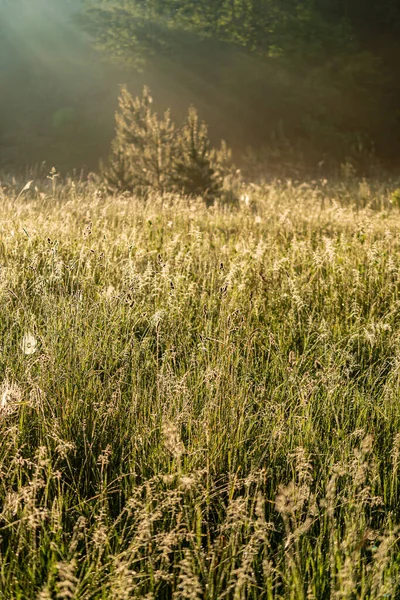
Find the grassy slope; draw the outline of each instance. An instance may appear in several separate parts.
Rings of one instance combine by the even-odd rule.
[[[146,206],[132,198],[103,198],[95,189],[72,186],[26,197],[3,193],[0,216],[1,390],[0,429],[0,598],[40,599],[59,598],[91,599],[160,598],[223,599],[380,598],[399,595],[399,509],[400,413],[399,390],[400,340],[400,213],[387,202],[386,190],[363,185],[250,187],[237,209],[209,209],[181,200],[153,198]],[[25,333],[37,338],[36,352],[26,356],[20,347]]]

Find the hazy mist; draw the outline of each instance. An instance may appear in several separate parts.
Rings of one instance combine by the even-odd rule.
[[[0,134],[3,162],[36,163],[45,160],[58,166],[79,166],[84,163],[92,166],[103,152],[112,130],[112,115],[119,77],[103,64],[100,55],[93,50],[89,39],[73,22],[74,13],[79,9],[79,0],[66,0],[59,2],[48,0],[14,0],[8,3],[3,0],[0,6],[1,23],[0,62],[1,77],[0,82],[1,108]]]
[[[79,27],[74,18],[79,11],[81,0],[8,0],[0,2],[0,99],[0,165],[38,164],[43,161],[60,169],[87,167],[96,168],[99,159],[106,157],[113,132],[115,107],[120,83],[127,83],[132,92],[139,94],[144,84],[150,85],[159,112],[171,107],[174,118],[178,121],[183,119],[189,105],[194,103],[210,126],[211,137],[217,142],[222,136],[237,148],[242,148],[260,135],[260,126],[253,112],[247,109],[248,93],[243,82],[257,76],[258,62],[248,54],[218,42],[209,40],[205,42],[189,36],[176,41],[174,55],[149,56],[142,72],[108,61],[104,55],[94,49],[93,40]],[[260,103],[269,103],[271,115],[282,103],[273,74],[260,90]],[[274,94],[265,93],[274,86]]]
[[[315,58],[303,58],[294,45],[299,41],[294,32],[284,34],[296,51],[281,60],[256,53],[212,37],[205,38],[187,30],[177,28],[167,32],[169,47],[152,54],[145,52],[143,69],[113,60],[111,54],[97,50],[95,40],[85,31],[79,19],[81,0],[0,0],[0,167],[8,170],[44,162],[62,171],[84,168],[96,169],[99,159],[107,157],[114,128],[114,116],[120,84],[127,84],[131,93],[140,94],[144,84],[149,85],[159,113],[171,107],[173,119],[181,123],[190,104],[194,104],[209,125],[210,137],[216,144],[223,137],[233,148],[236,161],[249,145],[258,148],[270,143],[273,153],[275,141],[282,131],[281,140],[293,155],[300,156],[296,143],[299,139],[310,163],[316,164],[334,153],[338,162],[343,161],[349,145],[358,152],[359,139],[376,140],[380,154],[397,156],[398,138],[395,112],[396,84],[387,85],[389,78],[382,68],[389,63],[364,51],[347,50],[348,56],[339,50],[329,51],[321,63]],[[368,144],[363,146],[368,159]],[[282,163],[281,155],[277,154],[277,162]],[[307,39],[313,39],[311,29]]]

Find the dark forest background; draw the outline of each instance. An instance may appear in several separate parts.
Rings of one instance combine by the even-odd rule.
[[[189,104],[194,104],[209,125],[212,140],[223,138],[231,145],[238,164],[260,164],[272,174],[302,174],[334,171],[347,164],[360,174],[371,174],[378,169],[398,169],[400,158],[400,3],[395,0],[153,0],[46,0],[0,0],[0,167],[14,169],[44,161],[60,170],[94,168],[107,154],[113,131],[113,117],[120,84],[127,83],[131,92],[139,94],[144,84],[149,84],[159,112],[170,107],[175,121],[183,119]]]

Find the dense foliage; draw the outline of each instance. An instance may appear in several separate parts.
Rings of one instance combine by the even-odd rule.
[[[98,159],[106,156],[112,136],[113,118],[120,83],[126,83],[132,93],[137,94],[148,84],[157,99],[157,109],[162,113],[169,107],[176,122],[183,120],[189,104],[193,104],[210,127],[210,135],[215,146],[221,138],[228,140],[237,163],[251,146],[262,158],[264,173],[297,176],[307,171],[314,175],[349,162],[361,173],[370,174],[378,166],[397,167],[400,150],[399,80],[400,46],[399,4],[393,0],[367,2],[322,0],[84,0],[54,1],[2,0],[0,8],[0,165],[13,169],[45,160],[65,170],[85,165],[97,169]]]
[[[160,53],[170,55],[171,81],[177,64],[184,64],[187,71],[203,78],[205,88],[213,78],[213,61],[222,62],[227,46],[236,57],[234,48],[242,48],[245,56],[253,56],[252,68],[246,73],[240,69],[239,60],[234,59],[216,86],[240,105],[236,115],[245,119],[249,143],[284,148],[285,144],[297,146],[298,163],[339,162],[349,156],[357,167],[366,168],[375,155],[388,164],[396,162],[400,147],[399,80],[397,74],[400,57],[400,8],[397,2],[340,2],[329,0],[205,0],[199,1],[159,0],[113,0],[109,2],[87,1],[86,26],[96,38],[99,47],[116,56],[135,62],[146,60],[152,55],[156,63]],[[224,42],[225,46],[214,45],[208,52],[205,39]],[[254,114],[254,124],[246,114]],[[232,122],[236,113],[231,106]]]
[[[376,600],[399,597],[400,467],[400,296],[399,191],[352,180],[336,184],[253,186],[243,189],[239,207],[207,207],[199,201],[154,194],[146,203],[135,197],[107,197],[94,185],[73,180],[62,187],[54,171],[44,183],[37,180],[26,185],[3,179],[1,191],[0,294],[0,594],[4,599],[53,600],[201,600]]]

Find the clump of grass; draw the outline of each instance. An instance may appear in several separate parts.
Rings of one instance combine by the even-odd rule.
[[[15,182],[2,192],[0,259],[1,347],[0,378],[0,590],[5,598],[43,599],[153,598],[233,599],[396,598],[399,594],[399,376],[399,215],[387,186],[365,182],[255,185],[244,187],[239,205],[206,207],[200,199],[155,193],[146,203],[134,196],[109,197],[91,183],[50,181],[41,187]]]

